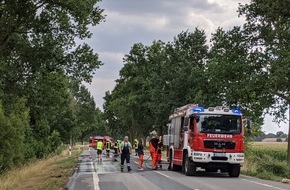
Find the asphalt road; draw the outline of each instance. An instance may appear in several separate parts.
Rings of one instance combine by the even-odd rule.
[[[137,170],[137,157],[131,155],[131,163],[132,171],[121,173],[120,168],[119,161],[113,163],[112,158],[107,158],[103,155],[103,162],[98,162],[94,159],[96,155],[96,150],[84,150],[79,159],[79,163],[74,174],[69,181],[66,188],[70,190],[162,190],[238,190],[290,190],[290,185],[271,181],[263,180],[242,175],[238,178],[230,178],[227,174],[213,173],[207,173],[201,172],[199,176],[189,177],[180,172],[167,171],[167,167],[165,164],[162,170],[153,171],[145,167],[143,171]],[[145,162],[144,166],[150,166],[150,159],[147,163]]]

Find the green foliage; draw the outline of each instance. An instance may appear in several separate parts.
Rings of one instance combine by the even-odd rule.
[[[74,0],[64,1],[56,0],[52,1],[42,0],[16,0],[14,1],[1,1],[0,10],[1,14],[0,21],[1,26],[0,33],[0,98],[1,102],[0,107],[1,126],[0,139],[0,172],[31,159],[44,157],[57,149],[62,142],[68,143],[82,138],[93,130],[97,129],[102,119],[96,119],[100,114],[100,110],[96,111],[95,104],[87,89],[83,89],[81,94],[73,94],[74,88],[84,88],[81,83],[91,81],[94,71],[102,64],[98,59],[98,54],[93,51],[91,47],[86,44],[77,44],[75,40],[84,40],[93,36],[88,27],[97,26],[104,18],[102,14],[103,10],[97,6],[98,0]],[[76,99],[82,99],[82,101],[75,102]]]
[[[51,150],[56,150],[61,144],[61,137],[59,132],[55,130],[53,130],[53,132],[51,134],[48,138],[48,139],[50,146]]]
[[[28,110],[25,106],[25,99],[20,99],[15,103],[11,106],[15,109],[9,114],[6,114],[3,109],[2,102],[0,105],[0,126],[1,130],[0,137],[1,141],[0,148],[0,172],[7,169],[11,168],[13,165],[22,163],[24,160],[24,137],[25,132],[29,126],[28,123],[29,123]]]
[[[287,153],[285,149],[272,147],[274,148],[270,148],[262,147],[264,148],[249,147],[249,150],[247,151],[246,158],[247,162],[250,163],[249,167],[254,167],[255,165],[255,171],[248,167],[248,170],[244,171],[245,173],[259,177],[259,178],[275,180],[280,180],[283,178],[289,178],[290,176],[290,169],[287,164],[286,159],[287,161]]]
[[[198,103],[206,107],[220,105],[239,106],[243,111],[245,116],[254,122],[253,132],[255,136],[259,136],[261,132],[261,127],[265,110],[269,113],[276,116],[276,121],[285,120],[285,113],[290,103],[289,94],[289,83],[290,70],[289,59],[290,55],[289,36],[289,15],[285,12],[289,6],[281,1],[269,1],[254,0],[249,4],[239,6],[239,13],[246,16],[246,22],[243,27],[237,26],[227,31],[220,28],[213,33],[210,40],[210,48],[206,44],[206,37],[204,31],[197,28],[192,32],[183,32],[177,35],[172,42],[165,43],[161,41],[155,41],[150,45],[134,44],[128,55],[124,59],[124,66],[120,72],[120,77],[114,90],[106,94],[105,111],[110,125],[117,127],[117,121],[123,132],[132,133],[131,136],[138,136],[147,135],[149,130],[158,129],[162,134],[169,114],[176,107],[189,103]]]
[[[290,27],[289,14],[285,14],[289,8],[289,4],[285,1],[275,1],[267,0],[263,1],[259,0],[254,0],[249,4],[241,5],[239,8],[239,13],[247,18],[244,27],[246,39],[249,43],[249,51],[253,52],[257,52],[261,55],[253,60],[260,75],[264,75],[264,83],[258,83],[257,86],[264,89],[264,93],[269,98],[257,99],[258,102],[262,102],[269,106],[268,112],[275,116],[277,121],[285,120],[285,114],[290,103],[290,88],[289,83],[290,69],[289,57]]]
[[[142,44],[134,44],[128,55],[125,55],[124,61],[125,65],[120,72],[120,79],[117,80],[117,84],[113,91],[106,93],[104,109],[110,125],[119,131],[127,134],[132,138],[147,136],[151,130],[156,129],[161,134],[166,131],[166,125],[168,121],[168,116],[175,107],[198,100],[202,104],[207,102],[205,100],[210,99],[205,92],[200,96],[194,92],[203,92],[204,86],[203,81],[206,81],[205,68],[205,60],[207,59],[208,49],[206,42],[206,37],[203,30],[197,29],[193,32],[182,32],[171,42],[165,43],[161,41],[154,41],[149,47]]]

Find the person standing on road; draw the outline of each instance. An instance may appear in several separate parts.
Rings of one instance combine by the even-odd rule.
[[[102,155],[103,145],[103,141],[99,139],[97,143],[97,149],[96,147],[97,151],[98,161],[102,161]]]
[[[108,158],[110,155],[111,146],[111,142],[108,138],[106,141],[106,157]]]
[[[118,153],[118,149],[119,147],[117,139],[114,143],[114,148],[113,146],[114,150],[114,154],[117,155]]]
[[[128,171],[131,171],[130,162],[130,155],[132,152],[132,146],[128,139],[128,136],[125,136],[123,141],[120,146],[121,162],[121,172],[124,172],[124,164],[125,158],[126,160]]]
[[[156,134],[154,134],[156,133],[152,134],[152,137],[149,143],[149,149],[152,160],[152,169],[155,170],[156,170],[157,153],[158,143],[159,139],[158,141],[158,138],[156,138]]]
[[[137,152],[139,157],[138,164],[138,170],[143,170],[142,166],[143,164],[144,150],[143,141],[144,140],[140,139],[138,145]]]
[[[162,136],[159,137],[157,152],[157,167],[161,169],[162,169],[161,161],[162,157],[162,153],[163,145]]]
[[[134,139],[134,146],[136,157],[138,154],[138,150],[137,152],[138,148],[138,140],[136,139]]]

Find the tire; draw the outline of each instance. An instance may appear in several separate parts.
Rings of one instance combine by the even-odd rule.
[[[196,171],[196,166],[192,161],[187,155],[188,154],[185,154],[183,168],[183,170],[186,176],[195,176],[197,172]]]
[[[240,167],[241,169],[240,165],[230,165],[228,171],[229,176],[232,177],[239,177],[240,173]]]
[[[170,151],[169,161],[169,165],[168,170],[177,171],[181,170],[179,169],[181,168],[177,165],[173,164],[173,162],[172,151]]]

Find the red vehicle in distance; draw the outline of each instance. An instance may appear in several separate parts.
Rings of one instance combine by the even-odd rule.
[[[98,141],[98,140],[102,140],[104,145],[107,139],[109,139],[112,143],[113,139],[113,138],[109,136],[91,136],[89,139],[89,147],[91,147],[95,148]]]

